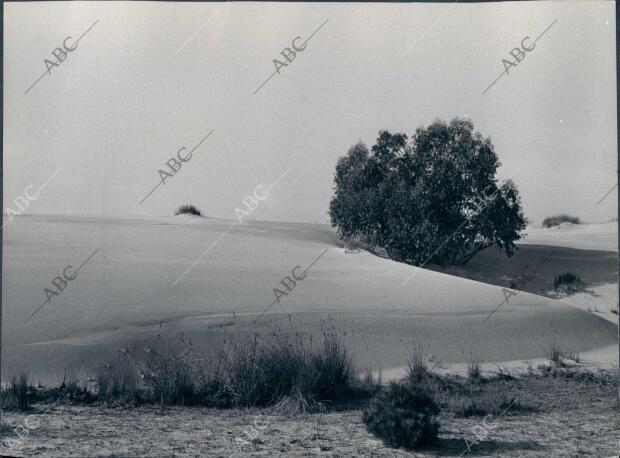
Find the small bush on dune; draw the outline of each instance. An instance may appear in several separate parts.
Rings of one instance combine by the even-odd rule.
[[[397,448],[410,448],[433,443],[437,438],[439,426],[435,418],[439,412],[439,408],[433,397],[419,384],[412,382],[408,382],[401,384],[392,382],[389,386],[372,399],[368,407],[363,413],[363,420],[369,431],[384,441],[386,445]]]
[[[543,223],[543,227],[550,227],[557,226],[561,224],[566,222],[574,224],[581,224],[580,218],[572,216],[565,214],[559,214],[561,215],[556,215],[549,217],[544,218]]]
[[[196,216],[202,216],[200,210],[194,206],[189,204],[184,204],[186,205],[181,205],[175,212],[175,216],[177,216],[183,214],[188,214]]]
[[[554,282],[554,288],[556,292],[562,292],[566,294],[572,294],[583,290],[583,284],[579,276],[572,272],[566,272],[555,277]]]

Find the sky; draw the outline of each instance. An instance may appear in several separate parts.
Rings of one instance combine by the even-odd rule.
[[[520,190],[526,216],[535,223],[552,214],[569,213],[591,222],[608,221],[617,214],[617,189],[596,205],[617,182],[615,23],[614,2],[549,2],[484,4],[426,4],[69,2],[4,3],[4,208],[18,209],[14,200],[41,189],[23,214],[66,214],[104,216],[171,215],[180,204],[193,203],[207,216],[236,218],[235,210],[260,184],[271,191],[247,219],[327,223],[336,160],[360,140],[371,147],[381,129],[411,134],[438,118],[469,117],[484,136],[492,139],[501,164],[497,178],[511,177]],[[527,47],[546,30],[530,51],[483,95],[484,90],[504,71],[503,59],[515,60],[509,53],[523,42]],[[159,170],[171,171],[165,163],[179,153],[184,157],[200,143],[188,160],[140,203],[162,179]],[[87,30],[75,49],[60,63],[51,53],[64,42],[70,47]],[[298,47],[316,31],[289,63],[280,53],[294,44]],[[47,73],[45,58],[58,64]],[[286,63],[276,70],[275,58]]]

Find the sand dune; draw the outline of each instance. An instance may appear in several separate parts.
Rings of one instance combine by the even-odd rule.
[[[182,333],[201,346],[227,335],[268,331],[276,326],[286,330],[317,334],[327,326],[336,326],[347,332],[347,338],[363,367],[377,369],[401,366],[406,362],[406,351],[412,341],[429,347],[435,358],[449,363],[467,361],[471,356],[486,362],[541,357],[552,343],[580,352],[611,345],[617,340],[617,326],[595,315],[558,301],[523,292],[509,298],[488,321],[484,319],[506,299],[502,288],[421,268],[405,286],[401,283],[418,269],[366,253],[345,254],[326,225],[257,222],[238,224],[222,237],[233,221],[205,218],[159,218],[109,219],[35,216],[17,218],[4,232],[2,370],[26,364],[42,380],[60,376],[64,368],[79,365],[91,369],[123,347],[139,353],[157,333],[167,335]],[[27,323],[23,322],[45,299],[44,288],[68,265],[77,266],[98,247],[99,251],[71,283]],[[252,323],[274,300],[274,288],[284,289],[280,282],[299,264],[298,274],[328,249],[291,292],[281,298],[257,324]],[[177,278],[219,238],[219,242],[175,285]]]

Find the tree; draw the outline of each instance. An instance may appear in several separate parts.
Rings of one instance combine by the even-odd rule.
[[[449,124],[438,120],[426,128],[418,128],[409,142],[405,134],[380,131],[376,144],[370,150],[361,142],[350,148],[347,154],[339,159],[336,168],[334,192],[330,205],[331,222],[343,240],[356,239],[371,246],[383,247],[392,259],[418,265],[430,262],[444,265],[464,264],[483,250],[493,246],[511,256],[516,249],[515,241],[521,238],[526,224],[517,187],[510,179],[499,187],[495,175],[500,164],[490,139],[475,131],[471,121],[455,117]]]

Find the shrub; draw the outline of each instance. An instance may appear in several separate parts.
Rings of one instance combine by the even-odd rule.
[[[364,249],[365,247],[363,243],[357,238],[351,238],[349,239],[344,241],[344,249],[345,253],[357,253]]]
[[[468,378],[473,381],[476,380],[476,381],[481,379],[481,371],[480,362],[472,357],[468,362],[467,371]]]
[[[581,224],[580,218],[572,216],[565,214],[559,214],[561,215],[556,215],[549,217],[544,218],[543,223],[543,227],[551,227],[560,225],[562,223],[567,222],[573,224]]]
[[[64,398],[81,403],[95,402],[127,405],[158,404],[161,408],[172,405],[197,405],[220,408],[239,407],[264,407],[285,401],[289,404],[295,404],[303,410],[322,411],[325,401],[337,406],[341,403],[369,399],[380,389],[371,376],[363,380],[356,377],[356,369],[344,341],[344,336],[333,329],[324,333],[318,345],[310,337],[299,334],[275,333],[263,337],[257,334],[252,337],[216,341],[208,352],[197,352],[192,343],[183,338],[165,339],[158,335],[144,351],[135,354],[126,350],[119,355],[119,359],[99,370],[95,377],[95,388],[88,389],[76,380],[67,381],[66,373],[61,386],[37,394],[28,384],[26,375],[17,379],[5,389],[0,390],[0,405],[4,408],[17,408],[18,403],[23,407],[35,398],[44,400]]]
[[[175,216],[177,216],[181,214],[188,214],[196,216],[201,216],[201,213],[199,209],[198,210],[195,206],[188,204],[184,204],[186,205],[181,205],[175,212]]]
[[[329,209],[331,222],[343,240],[358,239],[368,246],[384,248],[390,258],[416,265],[426,264],[431,257],[436,264],[464,264],[481,251],[493,246],[511,256],[516,249],[515,241],[521,238],[526,222],[517,188],[511,180],[498,187],[495,175],[500,164],[490,139],[482,137],[469,120],[454,118],[449,124],[438,120],[426,128],[419,128],[409,143],[406,134],[380,131],[376,144],[369,150],[362,142],[355,145],[337,162],[335,176],[335,190]]]
[[[30,384],[28,375],[24,372],[19,372],[21,373],[12,376],[7,388],[0,389],[0,408],[8,410],[16,409],[24,411],[29,409],[34,389]]]
[[[108,367],[99,371],[95,379],[98,386],[97,398],[100,402],[117,403],[134,406],[144,403],[144,394],[139,382],[135,369],[128,364],[119,363],[118,365]]]
[[[236,406],[262,406],[274,404],[284,397],[304,398],[309,406],[324,401],[337,402],[344,401],[353,395],[355,383],[355,369],[349,353],[340,336],[335,333],[324,333],[321,344],[316,347],[301,335],[276,334],[269,339],[259,339],[256,335],[253,341],[237,343],[227,350],[223,366],[224,384],[229,388],[232,401]]]
[[[426,392],[420,384],[409,382],[402,384],[391,382],[390,385],[372,399],[368,407],[363,414],[363,420],[368,430],[384,441],[386,445],[396,448],[412,448],[416,446],[429,444],[435,441],[437,437],[439,426],[435,418],[439,412],[439,408],[433,397]]]
[[[563,292],[567,294],[575,293],[583,289],[583,284],[580,277],[574,273],[570,272],[566,272],[555,277],[554,282],[554,288],[556,292]]]
[[[564,360],[571,360],[580,363],[580,358],[579,354],[566,350],[554,344],[547,350],[544,351],[549,361],[553,363],[558,366],[564,366]]]
[[[412,381],[422,381],[427,374],[429,373],[428,368],[428,362],[425,356],[424,348],[418,346],[413,348],[413,349],[407,360],[408,379]]]

